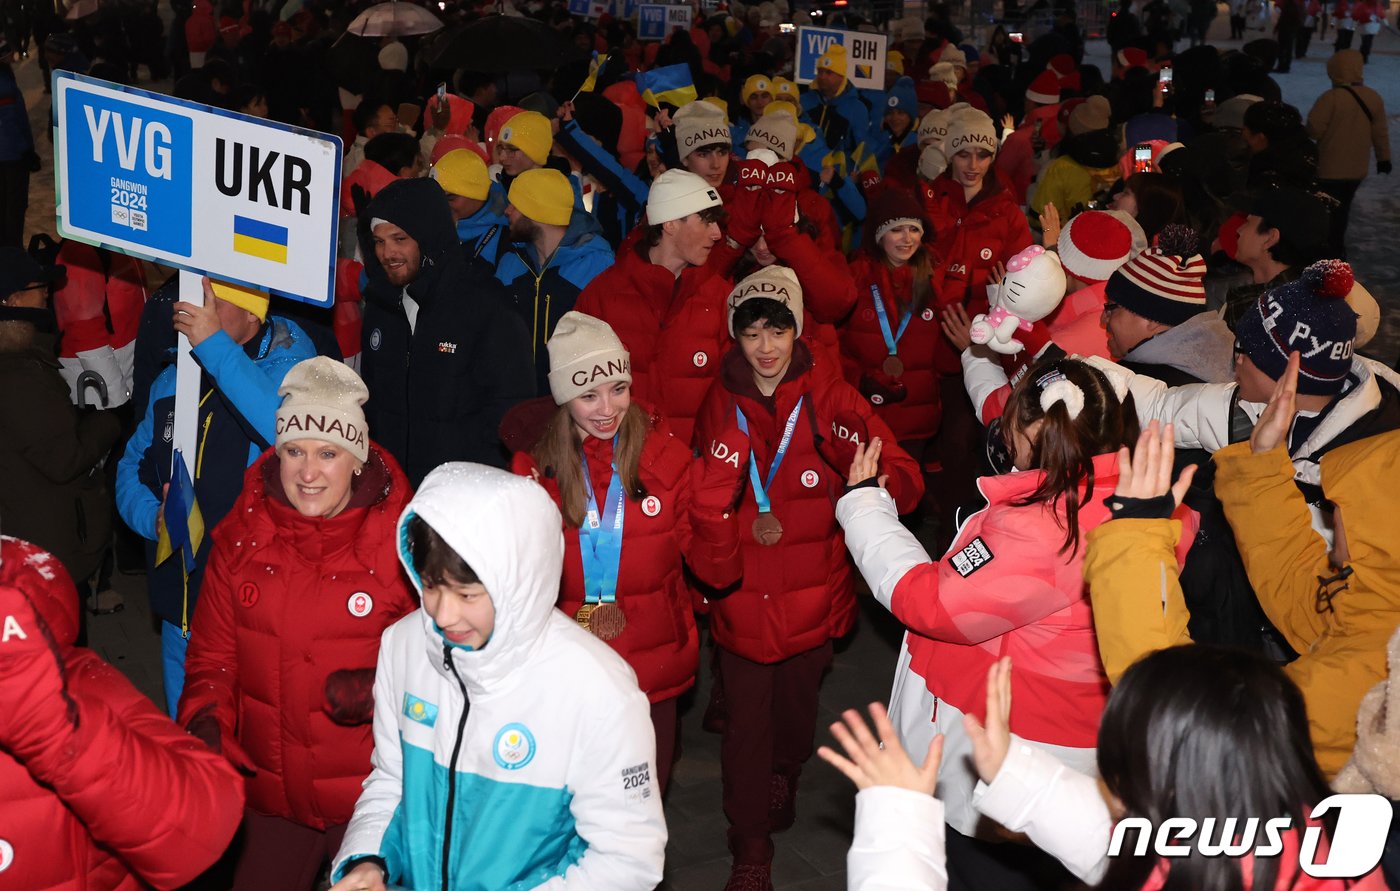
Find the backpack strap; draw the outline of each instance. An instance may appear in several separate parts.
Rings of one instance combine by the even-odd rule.
[[[1369,122],[1374,124],[1374,116],[1372,112],[1361,97],[1355,91],[1350,85],[1342,85],[1339,88],[1349,93],[1355,100],[1360,107]]]

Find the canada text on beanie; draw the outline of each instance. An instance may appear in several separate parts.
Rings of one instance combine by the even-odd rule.
[[[547,345],[550,363],[548,378],[551,393],[557,405],[562,405],[605,383],[632,382],[630,356],[611,327],[604,321],[577,311],[569,311],[560,318]]]
[[[1357,328],[1357,315],[1345,299],[1354,285],[1352,269],[1345,261],[1323,260],[1308,266],[1299,279],[1265,291],[1237,322],[1236,333],[1241,349],[1259,370],[1275,381],[1283,375],[1290,353],[1300,352],[1298,392],[1311,395],[1335,395],[1341,391],[1350,372]]]
[[[745,136],[746,145],[754,144],[772,151],[782,160],[791,160],[794,154],[797,140],[797,121],[790,107],[785,104],[778,105],[770,104],[767,111],[754,122]]]
[[[734,327],[734,313],[742,303],[755,298],[767,298],[787,306],[792,312],[796,321],[796,335],[801,337],[804,311],[802,288],[794,271],[787,267],[774,265],[761,268],[748,276],[735,285],[728,299],[728,323],[731,336],[737,337]]]
[[[987,114],[979,110],[968,108],[954,113],[950,116],[943,147],[944,153],[950,159],[962,150],[984,149],[995,156],[999,147],[993,122]]]
[[[673,118],[678,156],[682,162],[694,151],[703,147],[718,144],[729,147],[732,143],[730,126],[723,111],[711,103],[701,100],[686,104],[676,112]]]
[[[279,448],[287,442],[308,439],[339,445],[363,463],[368,457],[368,438],[363,406],[369,397],[368,389],[357,373],[342,362],[326,357],[314,357],[298,363],[285,375],[277,393],[284,398],[276,414],[275,443]]]

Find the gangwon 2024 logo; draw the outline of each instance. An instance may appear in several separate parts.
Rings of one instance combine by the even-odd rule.
[[[1205,857],[1277,856],[1285,851],[1284,837],[1297,830],[1291,817],[1269,818],[1170,818],[1155,826],[1145,817],[1126,817],[1115,825],[1107,856],[1120,856],[1125,852],[1144,857],[1149,851],[1162,858],[1182,858],[1196,852]],[[1298,854],[1300,867],[1307,875],[1318,878],[1356,878],[1376,868],[1382,854],[1393,814],[1391,803],[1379,794],[1334,794],[1320,801],[1313,809],[1302,832]],[[1319,820],[1335,812],[1337,820],[1336,831],[1328,844],[1323,843],[1324,830]],[[1137,832],[1129,848],[1128,837]]]

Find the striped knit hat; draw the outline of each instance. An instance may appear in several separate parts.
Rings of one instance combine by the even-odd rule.
[[[1196,234],[1188,227],[1173,223],[1159,233],[1157,246],[1134,257],[1120,267],[1108,280],[1105,290],[1106,299],[1144,318],[1166,325],[1174,326],[1207,309],[1203,280],[1206,269],[1205,260],[1195,252]]]

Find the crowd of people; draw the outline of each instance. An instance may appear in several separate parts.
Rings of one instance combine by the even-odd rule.
[[[451,889],[656,887],[663,879],[669,789],[688,692],[708,676],[703,727],[718,735],[731,891],[771,891],[778,834],[795,825],[799,784],[818,739],[820,687],[868,592],[905,630],[887,706],[846,712],[821,755],[857,785],[850,888],[1382,888],[1400,876],[1395,849],[1359,876],[1315,878],[1305,867],[1338,841],[1338,818],[1312,814],[1333,789],[1400,800],[1400,756],[1387,717],[1389,660],[1400,660],[1400,583],[1388,492],[1400,470],[1400,373],[1365,353],[1383,311],[1345,259],[1352,200],[1368,174],[1392,172],[1386,108],[1362,76],[1372,46],[1348,47],[1362,4],[1280,2],[1275,35],[1227,51],[1204,43],[1211,10],[1123,2],[1109,31],[1111,71],[1088,64],[1071,5],[1028,11],[1024,30],[968,41],[947,13],[835,24],[888,36],[883,89],[867,88],[843,42],[827,45],[800,86],[787,0],[703,12],[662,40],[641,41],[630,19],[573,17],[561,4],[435,5],[450,26],[430,36],[366,38],[346,31],[358,8],[337,3],[177,2],[169,33],[154,4],[112,5],[66,20],[14,3],[0,54],[0,653],[0,883],[26,888]],[[334,307],[322,310],[207,276],[197,303],[141,260],[41,234],[21,245],[36,141],[10,65],[32,48],[42,65],[124,83],[171,78],[174,96],[344,137]],[[111,583],[116,570],[142,573],[160,638],[165,714],[84,646],[88,624],[126,605]],[[1115,824],[1291,818],[1273,854],[1226,828],[1237,854],[1165,859],[1147,845],[1117,851]],[[480,18],[515,15],[560,50],[556,68],[487,73],[440,65],[444,46]],[[1287,103],[1273,75],[1307,52],[1301,13],[1338,23],[1328,90],[1306,112]],[[176,450],[177,340],[186,340],[199,367],[195,454]]]

